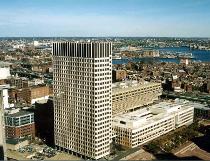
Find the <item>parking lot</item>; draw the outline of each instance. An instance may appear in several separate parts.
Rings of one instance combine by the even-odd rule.
[[[11,150],[7,150],[8,159],[9,158],[11,158],[17,160],[72,160],[79,160],[81,159],[77,157],[70,154],[67,154],[62,152],[58,152],[50,147],[49,147],[45,145],[31,144],[21,148],[20,147],[17,151]]]

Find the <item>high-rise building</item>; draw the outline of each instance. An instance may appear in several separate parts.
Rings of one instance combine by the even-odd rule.
[[[5,156],[6,151],[6,147],[5,144],[6,146],[5,133],[4,118],[4,108],[3,93],[3,89],[0,85],[0,160],[5,160],[6,158],[6,154]]]
[[[112,134],[112,98],[112,44],[109,42],[63,42],[61,43],[53,43],[53,66],[54,74],[53,72],[54,86],[54,122],[55,144],[59,150],[81,155],[88,158],[97,159],[102,158],[110,153],[110,145]]]

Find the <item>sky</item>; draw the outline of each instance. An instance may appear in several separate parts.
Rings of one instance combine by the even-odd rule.
[[[114,36],[143,37],[147,36],[162,37],[210,37],[210,0],[0,0],[0,37],[49,37],[76,37],[93,37]]]

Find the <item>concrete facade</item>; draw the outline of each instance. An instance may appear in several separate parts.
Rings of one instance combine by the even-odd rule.
[[[108,42],[90,42],[90,43],[65,42],[63,43],[53,43],[53,65],[54,73],[53,71],[54,91],[54,115],[55,143],[58,149],[83,156],[88,158],[97,159],[104,157],[110,153],[110,146],[112,131],[111,123],[112,121],[112,102],[111,98],[112,86],[112,44]]]
[[[0,89],[0,160],[6,160],[6,147],[5,132],[4,118],[4,114],[3,101],[3,92],[1,88]]]
[[[120,82],[113,84],[112,101],[112,107],[113,115],[117,115],[117,114],[126,112],[130,110],[133,110],[137,108],[141,107],[145,105],[148,105],[159,99],[159,97],[162,93],[162,88],[160,83],[144,83],[146,82],[140,83],[136,81],[126,81],[124,82]]]
[[[172,103],[166,102],[162,102],[136,111],[121,115],[116,116],[113,120],[113,126],[114,132],[116,136],[116,143],[120,144],[126,147],[133,148],[141,145],[156,138],[184,125],[188,125],[193,123],[194,113],[194,107],[188,102],[181,102],[177,103],[177,102]]]

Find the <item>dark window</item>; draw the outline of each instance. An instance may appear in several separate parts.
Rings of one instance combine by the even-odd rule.
[[[119,122],[122,124],[126,124],[126,122],[122,121]]]

